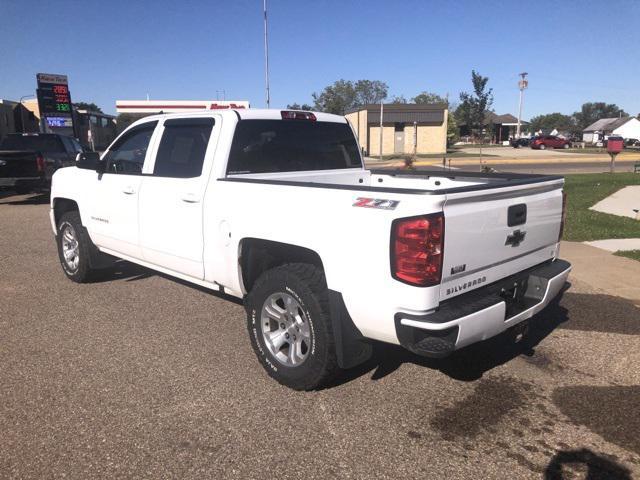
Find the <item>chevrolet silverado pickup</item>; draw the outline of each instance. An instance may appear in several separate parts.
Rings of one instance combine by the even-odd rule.
[[[571,265],[558,258],[564,211],[563,178],[555,176],[449,171],[378,171],[365,168],[353,130],[344,117],[314,112],[251,109],[149,116],[129,126],[100,157],[93,153],[79,154],[76,166],[58,170],[53,177],[50,217],[64,274],[74,282],[85,282],[115,258],[127,260],[189,282],[245,300],[249,338],[256,355],[268,374],[284,385],[303,390],[321,387],[340,371],[365,361],[371,354],[372,340],[398,344],[419,355],[440,357],[526,323],[563,290]]]
[[[14,189],[17,193],[21,194],[48,187],[54,172],[59,168],[74,165],[77,154],[83,151],[79,143],[72,137],[57,134],[21,133],[8,135],[0,141],[0,188]]]

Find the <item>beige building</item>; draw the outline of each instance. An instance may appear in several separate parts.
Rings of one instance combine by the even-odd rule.
[[[446,152],[448,112],[446,104],[390,104],[383,107],[382,150],[382,155],[403,154],[437,154]],[[360,144],[366,155],[375,156],[380,155],[380,115],[381,105],[364,105],[348,112],[345,116],[354,128]]]

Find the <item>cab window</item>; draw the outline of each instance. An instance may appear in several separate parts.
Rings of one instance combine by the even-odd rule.
[[[153,175],[162,177],[183,178],[195,178],[201,175],[206,151],[214,122],[214,118],[185,118],[183,119],[172,119],[164,121],[164,130],[156,157]]]
[[[142,124],[130,130],[126,133],[110,148],[105,157],[106,167],[105,173],[122,174],[141,174],[147,150],[157,121]]]

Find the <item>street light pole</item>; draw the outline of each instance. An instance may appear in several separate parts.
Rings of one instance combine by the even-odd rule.
[[[518,120],[517,125],[516,138],[520,138],[521,128],[521,122],[523,99],[524,91],[528,86],[528,81],[525,77],[529,74],[527,72],[523,72],[519,74],[521,78],[518,83],[519,91],[520,89],[519,99],[519,103]]]
[[[267,7],[267,0],[263,0],[264,22],[264,41],[265,63],[265,77],[266,99],[266,107],[270,109],[270,99],[269,76],[269,69],[268,46],[268,40]]]

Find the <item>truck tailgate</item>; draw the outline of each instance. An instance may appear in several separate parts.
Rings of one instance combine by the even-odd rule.
[[[443,266],[440,299],[444,300],[489,284],[555,257],[562,215],[562,195],[563,179],[548,182],[469,192],[448,194],[444,207],[445,225]]]
[[[27,151],[0,151],[0,178],[15,177],[38,177],[42,174],[38,170],[36,159],[37,154],[35,152]]]

